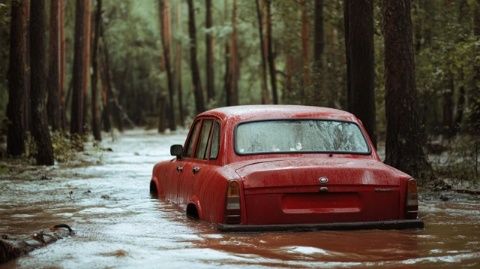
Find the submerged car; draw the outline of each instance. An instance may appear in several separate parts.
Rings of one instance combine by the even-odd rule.
[[[345,111],[319,107],[283,105],[251,105],[220,108],[201,113],[195,118],[184,145],[172,145],[170,152],[174,159],[157,163],[154,167],[149,191],[154,195],[177,204],[186,211],[188,217],[212,222],[222,231],[252,231],[293,229],[302,230],[320,229],[421,228],[423,223],[418,217],[417,188],[416,181],[410,176],[381,162],[361,122],[353,115]]]

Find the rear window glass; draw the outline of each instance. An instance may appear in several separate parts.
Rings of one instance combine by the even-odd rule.
[[[238,154],[280,153],[324,152],[331,153],[350,153],[367,154],[370,152],[366,141],[359,127],[355,123],[349,122],[326,120],[271,120],[269,121],[263,121],[242,123],[237,126],[235,136],[235,149]]]

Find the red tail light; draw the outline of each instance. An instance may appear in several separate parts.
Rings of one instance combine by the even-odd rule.
[[[238,182],[236,181],[231,181],[228,185],[226,196],[225,220],[226,225],[227,224],[240,224],[241,220],[241,216],[240,195],[240,187]]]
[[[418,198],[417,185],[415,180],[414,179],[410,179],[407,184],[406,206],[406,218],[409,219],[416,219],[418,215]]]

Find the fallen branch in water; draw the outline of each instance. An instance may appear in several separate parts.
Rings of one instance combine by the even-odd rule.
[[[454,189],[452,190],[458,193],[463,193],[473,195],[480,195],[480,190],[476,190],[460,189]]]
[[[60,239],[70,236],[74,235],[74,232],[69,225],[65,224],[59,224],[52,227],[47,231],[42,230],[29,236],[25,236],[11,237],[7,235],[1,235],[0,242],[0,264],[11,260],[17,258],[30,252],[34,250],[55,242]]]

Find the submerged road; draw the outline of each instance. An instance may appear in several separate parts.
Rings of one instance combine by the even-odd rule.
[[[148,190],[152,167],[156,161],[170,159],[169,148],[172,143],[183,143],[185,133],[174,135],[159,135],[153,131],[133,130],[118,136],[113,143],[108,137],[101,146],[113,151],[88,150],[91,163],[65,166],[59,165],[41,172],[27,168],[15,176],[0,174],[0,234],[27,234],[60,223],[70,224],[77,232],[76,236],[55,243],[9,263],[0,265],[0,269],[9,268],[311,268],[480,268],[480,201],[466,199],[443,202],[437,199],[423,199],[420,203],[420,214],[426,225],[424,230],[284,232],[278,233],[221,234],[209,223],[188,220],[176,206],[150,197]]]

